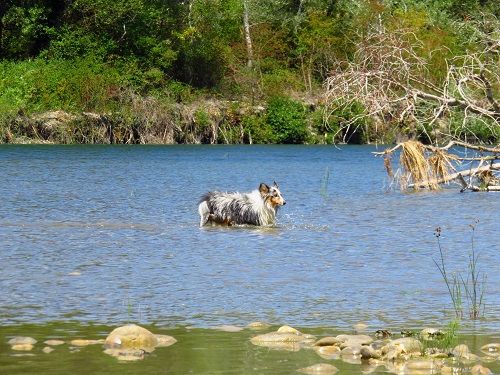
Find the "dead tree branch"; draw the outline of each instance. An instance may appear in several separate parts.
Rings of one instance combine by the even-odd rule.
[[[365,37],[361,37],[352,61],[337,62],[325,82],[325,100],[330,114],[343,107],[347,108],[354,103],[361,103],[365,113],[345,121],[342,131],[358,121],[360,117],[368,117],[383,125],[388,123],[405,124],[411,128],[426,132],[431,129],[452,139],[457,139],[450,129],[443,128],[442,122],[451,116],[452,110],[461,110],[464,126],[474,119],[497,131],[500,125],[500,37],[498,33],[491,33],[484,36],[484,47],[477,52],[446,59],[447,69],[443,82],[436,82],[429,70],[433,69],[430,56],[426,56],[423,47],[423,42],[410,30],[401,29],[388,31],[382,26],[377,26]],[[429,141],[434,139],[431,134],[427,134]]]

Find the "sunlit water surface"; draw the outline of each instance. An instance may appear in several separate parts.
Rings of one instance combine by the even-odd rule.
[[[382,159],[372,156],[373,146],[172,146],[168,147],[60,146],[1,146],[0,151],[0,291],[0,326],[20,326],[55,322],[115,326],[129,321],[164,327],[211,327],[223,324],[244,325],[256,320],[306,327],[334,327],[345,330],[361,320],[374,329],[443,325],[454,317],[448,292],[434,261],[440,259],[434,228],[442,227],[441,241],[448,271],[466,274],[472,231],[469,225],[476,222],[474,242],[479,255],[478,268],[487,275],[484,316],[480,321],[462,323],[465,331],[489,333],[500,331],[500,264],[498,260],[500,221],[500,197],[493,193],[460,193],[457,187],[438,192],[401,193],[390,189]],[[276,228],[198,228],[198,199],[206,190],[248,191],[276,179],[288,204],[279,211]]]

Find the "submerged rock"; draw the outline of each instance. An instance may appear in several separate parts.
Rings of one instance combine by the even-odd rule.
[[[158,340],[156,336],[148,330],[135,324],[132,324],[116,328],[109,334],[104,343],[105,349],[123,349],[140,351],[141,350],[148,353],[152,352],[158,344]]]
[[[243,330],[243,328],[235,326],[229,325],[220,325],[222,326],[217,326],[213,328],[216,330],[217,330],[225,332],[239,332]]]
[[[56,349],[51,348],[53,347],[47,346],[43,348],[42,351],[44,353],[48,354],[55,350]]]
[[[348,335],[342,334],[344,335],[340,335],[336,336],[336,339],[340,341],[340,345],[341,349],[347,347],[352,347],[356,346],[369,345],[373,342],[373,338],[367,335]]]
[[[492,373],[492,371],[490,369],[479,364],[474,366],[471,369],[471,375],[491,375]]]
[[[257,322],[252,322],[247,325],[246,327],[249,329],[255,330],[259,330],[266,329],[270,327],[270,324],[264,322],[256,321]]]
[[[283,326],[282,326],[276,331],[279,333],[286,333],[298,335],[302,335],[302,333],[296,329],[292,327],[285,325]]]
[[[157,342],[158,342],[157,347],[167,347],[172,345],[176,343],[177,341],[174,337],[166,335],[164,335],[156,334]]]
[[[430,359],[414,359],[405,363],[404,370],[404,374],[422,374],[420,373],[431,374],[438,373],[441,368],[443,364],[442,361],[438,361]]]
[[[365,345],[360,348],[360,354],[362,359],[378,359],[381,357],[381,353],[379,350],[375,350],[372,346]]]
[[[296,370],[299,372],[311,375],[329,375],[334,374],[339,370],[334,366],[330,364],[320,363],[314,365]]]
[[[13,350],[20,351],[29,351],[33,349],[34,347],[34,345],[30,344],[15,344],[11,346],[12,351]]]
[[[255,345],[268,347],[274,349],[294,351],[300,350],[301,347],[307,345],[311,345],[315,339],[313,335],[305,335],[293,328],[288,326],[282,326],[277,331],[255,336],[250,339],[251,343]]]
[[[331,345],[333,346],[318,346],[314,349],[319,356],[325,359],[336,359],[340,358],[341,351],[339,347],[337,346]]]
[[[500,354],[500,343],[492,343],[485,345],[480,348],[481,352],[482,352],[487,355],[493,357],[498,357]]]
[[[392,340],[384,346],[381,349],[382,358],[389,361],[400,360],[405,360],[412,357],[420,356],[422,351],[423,347],[422,343],[418,340],[410,337],[405,337],[394,340]]]
[[[64,344],[65,342],[61,340],[53,339],[48,340],[44,341],[44,344],[51,346],[58,346]]]
[[[155,350],[156,347],[166,347],[172,345],[178,341],[175,338],[167,335],[155,335],[148,330],[134,324],[133,324],[117,328],[109,334],[104,343],[105,353],[114,357],[121,361],[133,361],[142,360],[146,353],[150,353]]]
[[[470,355],[470,350],[468,346],[464,344],[462,344],[455,346],[456,347],[452,350],[452,354],[456,357],[466,357],[469,353]]]
[[[368,325],[367,324],[363,322],[360,322],[353,325],[353,329],[354,329],[356,333],[363,332],[365,332],[368,327]]]
[[[20,336],[16,336],[8,341],[8,344],[12,346],[15,345],[33,345],[37,343],[37,342],[38,341],[31,337]]]
[[[335,345],[337,346],[344,342],[335,337],[329,336],[326,337],[322,338],[314,343],[314,346],[330,346]]]

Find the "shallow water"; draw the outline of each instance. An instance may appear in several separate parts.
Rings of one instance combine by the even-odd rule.
[[[474,235],[480,270],[487,274],[484,318],[476,322],[464,321],[462,330],[489,334],[500,331],[500,266],[498,260],[500,220],[500,197],[493,193],[459,193],[457,187],[438,192],[401,193],[389,190],[382,159],[372,156],[373,146],[157,146],[0,146],[0,196],[0,326],[21,326],[32,323],[71,322],[75,324],[104,324],[111,327],[129,321],[166,327],[208,327],[224,324],[245,325],[255,320],[306,327],[335,327],[342,331],[362,320],[374,329],[441,326],[454,317],[446,287],[433,261],[439,256],[434,230],[439,225],[444,230],[441,239],[449,272],[466,271],[471,242],[470,224],[479,219]],[[288,203],[279,211],[277,228],[198,228],[197,201],[208,189],[248,191],[275,179]]]
[[[279,375],[298,374],[297,370],[319,363],[330,363],[339,369],[339,374],[361,374],[366,373],[385,374],[393,368],[371,366],[366,362],[361,363],[357,360],[342,359],[324,360],[311,349],[301,349],[297,351],[271,349],[252,345],[249,339],[262,332],[245,329],[239,332],[224,332],[216,329],[176,327],[178,328],[148,327],[152,332],[170,335],[177,339],[177,343],[169,347],[157,349],[142,360],[135,362],[125,362],[104,354],[102,345],[92,345],[84,347],[75,347],[69,342],[75,338],[104,339],[112,328],[100,325],[91,325],[55,322],[42,325],[29,325],[0,327],[0,369],[2,374],[68,374],[72,373],[85,374],[155,374],[162,373],[178,375],[187,374],[260,374]],[[34,349],[29,352],[14,351],[5,343],[10,338],[19,334],[33,336],[37,341]],[[461,335],[460,342],[468,345],[473,352],[480,354],[479,348],[484,344],[500,340],[500,336],[468,335]],[[318,337],[333,336],[345,332],[327,328],[304,329],[304,332]],[[66,341],[63,345],[53,347],[54,351],[46,355],[42,350],[46,345],[42,342],[48,339],[56,339]],[[500,370],[499,360],[484,363],[490,369],[498,374]],[[425,375],[425,371],[414,374]],[[268,329],[275,330],[277,326]],[[463,369],[468,368],[462,364]]]

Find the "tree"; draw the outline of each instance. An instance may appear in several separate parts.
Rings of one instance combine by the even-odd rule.
[[[463,55],[445,58],[446,67],[443,79],[433,75],[432,54],[446,53],[445,47],[431,51],[426,56],[423,43],[414,30],[399,27],[390,29],[382,23],[373,26],[365,37],[360,37],[353,60],[338,62],[325,83],[325,98],[331,112],[339,106],[349,106],[356,102],[361,103],[365,109],[359,116],[374,118],[379,126],[392,122],[400,126],[408,126],[415,137],[422,134],[421,138],[429,143],[439,137],[448,137],[456,139],[467,137],[483,138],[476,134],[467,132],[477,123],[490,134],[492,142],[500,138],[500,109],[499,104],[500,86],[500,24],[495,17],[483,19],[481,23],[474,26],[469,45],[477,47]],[[352,118],[344,124],[343,132],[355,122],[357,118]],[[461,127],[456,125],[457,112],[461,119]]]

